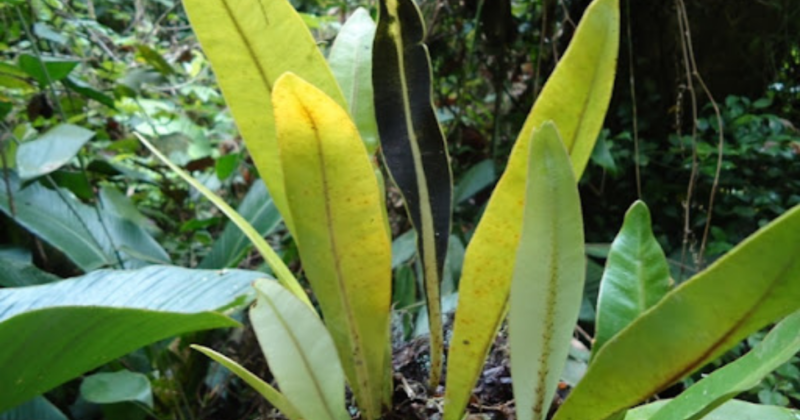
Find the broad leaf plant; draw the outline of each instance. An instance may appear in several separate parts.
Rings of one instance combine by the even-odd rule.
[[[391,406],[392,387],[390,325],[392,280],[390,232],[384,203],[385,185],[379,161],[400,191],[416,234],[430,327],[430,387],[437,389],[445,354],[439,290],[451,226],[452,178],[446,144],[431,99],[431,70],[423,20],[414,0],[379,0],[377,25],[365,10],[358,10],[343,27],[326,61],[302,19],[287,0],[184,0],[185,8],[257,168],[296,243],[320,315],[298,280],[270,247],[236,212],[158,152],[147,139],[139,137],[157,156],[210,199],[248,235],[276,275],[278,282],[256,281],[257,300],[249,315],[277,386],[271,385],[211,348],[195,347],[239,376],[291,420],[350,419],[344,398],[346,382],[364,419],[379,419]],[[800,207],[794,207],[687,282],[673,288],[663,253],[651,231],[649,209],[639,201],[632,206],[610,251],[600,290],[594,347],[587,373],[555,413],[551,404],[563,370],[581,305],[586,261],[578,182],[591,154],[610,102],[618,53],[620,16],[618,0],[595,0],[586,11],[567,50],[538,97],[514,145],[509,160],[465,253],[444,395],[444,420],[461,420],[492,343],[504,321],[508,319],[511,365],[517,417],[523,420],[689,419],[710,418],[797,418],[788,410],[731,400],[800,350]],[[678,397],[629,410],[709,363],[753,332],[780,321],[763,342],[744,357],[705,378]]]

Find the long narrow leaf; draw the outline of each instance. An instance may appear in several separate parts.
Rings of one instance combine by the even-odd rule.
[[[341,88],[347,100],[350,112],[369,153],[373,155],[379,146],[378,131],[375,113],[372,79],[372,55],[373,41],[376,29],[375,23],[366,9],[358,8],[346,21],[333,43],[328,58],[329,65]]]
[[[344,376],[332,339],[322,322],[313,311],[280,285],[267,281],[257,281],[255,285],[258,294],[257,303],[250,311],[250,316],[256,335],[269,366],[285,398],[300,413],[300,418],[319,420],[345,420],[351,419],[345,407]]]
[[[796,206],[750,237],[708,268],[674,290],[605,345],[596,355],[585,376],[558,411],[555,420],[602,420],[641,401],[695,371],[717,357],[753,332],[799,309],[800,301],[800,206]]]
[[[656,413],[650,420],[699,420],[706,414],[735,396],[757,386],[765,376],[789,360],[800,351],[800,311],[785,319],[771,330],[761,343],[744,356],[704,378],[674,399]]]
[[[445,420],[458,420],[463,413],[486,356],[505,315],[516,253],[523,219],[523,202],[529,155],[529,142],[533,130],[549,119],[554,121],[570,154],[575,176],[579,179],[601,127],[608,106],[613,84],[619,40],[619,0],[595,0],[587,9],[565,54],[558,64],[532,109],[512,151],[507,167],[495,189],[466,252],[459,292],[459,302],[448,360],[448,370],[445,401]]]
[[[312,305],[301,285],[297,281],[294,276],[285,264],[261,235],[240,215],[224,201],[182,169],[173,163],[145,138],[138,133],[134,133],[141,142],[162,162],[208,199],[234,223],[235,223],[253,244],[273,271],[280,282],[293,293],[310,306]]]
[[[270,96],[274,85],[279,76],[288,71],[294,72],[324,91],[343,107],[346,102],[316,43],[302,19],[287,0],[185,0],[183,4],[205,53],[211,62],[216,77],[242,136],[261,176],[268,188],[290,231],[294,233],[294,224],[288,209],[275,132],[273,112]]]
[[[598,302],[595,340],[592,350],[594,355],[610,339],[651,307],[660,301],[670,288],[669,268],[664,253],[652,232],[650,214],[646,205],[638,200],[631,207],[626,214],[623,226],[611,246],[600,287]]]
[[[303,418],[298,410],[287,400],[283,394],[266,382],[233,360],[207,347],[196,345],[191,345],[192,348],[200,352],[228,369],[260,394],[271,404],[283,414],[291,420],[300,420]]]
[[[413,0],[381,0],[379,18],[373,51],[373,79],[377,117],[384,159],[392,178],[402,193],[408,214],[418,234],[418,248],[421,259],[431,334],[431,371],[430,384],[433,389],[438,385],[442,367],[443,347],[443,334],[441,320],[440,286],[449,238],[452,208],[452,177],[445,141],[432,104],[430,58],[424,41],[425,29],[421,14]]]
[[[577,321],[582,299],[585,274],[584,236],[579,194],[569,158],[555,126],[549,122],[534,132],[531,142],[530,166],[526,192],[522,237],[517,253],[511,292],[509,323],[509,338],[511,349],[511,370],[518,420],[542,420],[546,417],[562,372],[566,363],[573,331]]]
[[[273,95],[277,133],[289,207],[295,219],[296,239],[304,269],[313,289],[340,356],[347,378],[359,404],[368,419],[378,418],[391,385],[386,382],[386,354],[389,344],[389,319],[391,300],[391,244],[385,227],[380,189],[365,147],[346,111],[321,91],[289,72],[277,81]]]

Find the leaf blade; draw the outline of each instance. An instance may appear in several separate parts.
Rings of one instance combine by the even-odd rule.
[[[372,80],[372,47],[376,26],[366,9],[359,7],[348,19],[342,27],[332,45],[328,58],[328,63],[342,90],[349,106],[349,111],[370,154],[373,155],[379,147],[378,130],[375,113]]]
[[[665,255],[653,234],[649,210],[643,202],[637,201],[630,208],[626,214],[623,226],[611,246],[601,282],[598,303],[595,341],[591,349],[594,355],[611,338],[663,298],[670,288],[669,269]]]
[[[599,351],[582,381],[572,392],[556,415],[556,420],[600,420],[637,403],[706,364],[754,331],[800,308],[800,261],[796,260],[800,252],[800,205],[795,207],[747,239],[708,268],[669,293],[657,304],[622,331]],[[653,354],[669,354],[670,358],[654,358]],[[630,366],[647,366],[647,369],[631,369]]]
[[[257,303],[250,311],[250,317],[259,342],[270,367],[285,397],[299,412],[303,418],[310,419],[345,420],[351,418],[345,409],[344,390],[344,374],[337,358],[334,344],[324,325],[314,312],[281,286],[270,282],[258,281],[255,285],[258,295]]]
[[[389,317],[391,301],[391,244],[384,223],[381,192],[364,145],[346,112],[323,92],[290,72],[276,82],[273,96],[277,133],[289,207],[295,219],[296,239],[305,271],[315,293],[340,356],[345,373],[360,405],[369,418],[378,418],[390,386],[386,381],[386,353],[389,342]]]
[[[438,386],[442,367],[443,345],[440,287],[449,239],[452,208],[452,176],[446,144],[432,104],[430,58],[424,40],[426,31],[420,11],[412,0],[382,0],[373,50],[373,83],[375,91],[375,107],[384,161],[392,178],[402,193],[408,214],[418,234],[418,248],[422,263],[425,292],[431,330],[431,388]]]
[[[738,394],[753,388],[768,374],[790,359],[800,351],[800,311],[786,318],[773,328],[763,341],[742,357],[710,374],[672,400],[657,412],[650,420],[696,420]]]
[[[184,6],[205,53],[211,62],[219,84],[249,151],[290,232],[294,232],[294,223],[288,208],[279,158],[270,96],[275,82],[279,76],[288,71],[294,72],[323,90],[341,106],[347,106],[344,97],[305,23],[287,0],[186,0]]]
[[[571,338],[581,305],[585,270],[580,262],[585,259],[582,217],[578,190],[567,152],[554,125],[548,122],[534,132],[531,142],[530,161],[523,228],[511,290],[509,322],[509,340],[511,347],[511,371],[518,418],[522,420],[543,420],[547,414],[567,359]]]
[[[518,243],[522,222],[523,206],[520,198],[525,187],[529,142],[532,131],[547,120],[552,120],[561,131],[565,145],[570,153],[576,179],[580,179],[588,154],[584,157],[583,150],[587,148],[590,153],[607,108],[610,97],[619,41],[619,8],[617,0],[595,0],[587,9],[567,51],[548,81],[530,113],[513,149],[506,169],[496,187],[466,252],[459,294],[459,310],[456,315],[452,342],[448,356],[449,373],[447,380],[445,400],[445,420],[459,420],[466,406],[473,386],[477,380],[482,365],[505,315],[513,268],[513,260]],[[578,101],[581,111],[576,112],[569,99],[577,92],[585,96]],[[581,86],[572,90],[570,95],[561,98],[561,93],[570,90],[575,80],[581,81]]]
[[[302,300],[312,307],[311,303],[302,287],[274,250],[248,222],[224,201],[182,169],[173,163],[157,149],[145,138],[138,133],[134,133],[139,140],[161,161],[209,200],[233,222],[247,237],[253,244],[273,271],[280,282]]]
[[[283,414],[291,420],[301,420],[302,418],[300,414],[294,406],[279,391],[263,380],[233,360],[209,348],[198,345],[191,345],[192,348],[202,353],[231,371],[267,400],[271,404]]]

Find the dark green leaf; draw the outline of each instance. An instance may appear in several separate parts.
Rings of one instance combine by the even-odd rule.
[[[215,163],[215,171],[218,179],[223,181],[230,177],[238,167],[242,156],[236,153],[223,156],[217,159]]]
[[[0,254],[0,267],[3,267],[0,271],[0,286],[7,287],[19,287],[50,283],[61,279],[53,275],[43,271],[32,265],[31,263],[9,258]]]
[[[46,86],[53,82],[59,81],[65,79],[75,68],[79,63],[78,61],[66,59],[46,57],[41,60],[35,56],[28,54],[24,54],[19,56],[18,63],[19,67],[38,82],[40,86]]]
[[[423,268],[426,300],[431,324],[431,384],[437,387],[442,365],[443,345],[439,288],[448,246],[452,208],[452,178],[446,144],[432,105],[430,60],[427,47],[424,43],[425,29],[421,14],[413,0],[381,1],[378,26],[373,47],[373,79],[375,107],[383,154],[390,175],[401,191],[411,220],[418,233],[418,246]]]
[[[85,82],[73,76],[68,76],[64,81],[65,86],[83,96],[87,98],[92,99],[110,108],[115,109],[115,103],[113,98],[93,88]]]

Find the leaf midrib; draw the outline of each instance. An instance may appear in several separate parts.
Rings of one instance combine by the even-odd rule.
[[[330,195],[327,169],[323,147],[323,142],[310,110],[306,106],[304,102],[298,101],[300,107],[312,129],[317,150],[325,211],[326,223],[329,240],[329,245],[334,263],[335,276],[339,291],[339,295],[346,321],[351,337],[351,347],[354,358],[354,369],[358,371],[356,381],[363,380],[364,384],[358,383],[357,387],[363,394],[367,395],[366,401],[359,401],[367,413],[377,413],[378,409],[373,404],[374,399],[373,394],[372,378],[363,353],[364,343],[362,343],[363,338],[358,330],[356,322],[353,316],[352,306],[345,281],[345,277],[341,265],[341,259],[337,242],[337,236],[334,228],[335,220],[331,206],[332,201]]]

